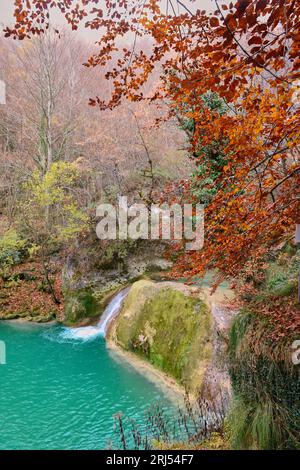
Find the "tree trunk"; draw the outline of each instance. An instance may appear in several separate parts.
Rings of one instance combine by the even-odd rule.
[[[53,284],[49,276],[49,272],[46,261],[45,260],[44,254],[42,251],[42,263],[44,274],[45,279],[48,285],[52,298],[55,303],[55,304],[59,305],[61,303],[56,294],[55,291]]]

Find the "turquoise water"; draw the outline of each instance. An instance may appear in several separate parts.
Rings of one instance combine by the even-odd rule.
[[[159,403],[170,413],[172,409],[172,404],[161,390],[127,364],[118,360],[107,350],[104,338],[97,337],[90,341],[77,341],[66,338],[64,334],[65,330],[59,326],[42,326],[27,324],[0,322],[0,340],[4,341],[6,346],[6,365],[0,365],[0,384],[1,388],[0,403],[0,449],[106,449],[117,436],[114,432],[114,415],[120,412],[136,420],[141,426],[145,425],[145,414],[151,404]]]

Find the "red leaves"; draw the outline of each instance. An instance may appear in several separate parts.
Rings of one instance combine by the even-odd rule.
[[[256,4],[256,11],[263,11],[267,5],[268,4],[268,0],[258,0]]]
[[[237,13],[239,16],[243,14],[247,8],[250,3],[251,3],[250,0],[238,0],[236,6]]]
[[[249,45],[258,44],[262,44],[262,38],[259,36],[254,36],[253,38],[252,36],[248,42]]]

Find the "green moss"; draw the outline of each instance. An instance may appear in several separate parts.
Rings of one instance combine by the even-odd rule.
[[[75,291],[69,292],[65,297],[65,324],[73,324],[85,318],[89,317],[93,317],[99,313],[99,305],[90,289],[83,289]]]
[[[5,320],[13,320],[22,319],[28,321],[39,323],[45,323],[56,320],[56,314],[55,312],[43,313],[38,310],[36,310],[32,312],[24,311],[20,311],[9,313],[11,312],[6,312],[4,315],[0,313],[0,319]]]
[[[116,330],[117,340],[122,347],[135,353],[150,362],[154,366],[172,376],[179,382],[191,390],[195,390],[201,383],[211,352],[210,334],[211,328],[211,319],[207,308],[201,300],[189,296],[182,292],[172,288],[159,288],[157,284],[147,281],[140,281],[134,284],[126,300],[122,313],[119,318]]]
[[[289,296],[297,291],[297,282],[299,266],[300,259],[299,254],[284,250],[278,257],[274,262],[270,263],[268,268],[266,272],[266,283],[265,287],[266,293],[276,296],[282,297]]]
[[[124,285],[116,282],[105,289],[98,290],[98,291],[91,288],[79,289],[65,292],[65,305],[64,324],[69,325],[73,325],[81,321],[101,316],[104,310],[114,294],[118,292]]]

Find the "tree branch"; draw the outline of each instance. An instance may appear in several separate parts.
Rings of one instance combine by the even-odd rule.
[[[215,0],[216,5],[219,12],[221,16],[227,30],[230,34],[235,42],[238,46],[248,58],[250,58],[257,66],[262,68],[270,74],[275,78],[288,84],[291,85],[291,83],[287,80],[277,75],[269,69],[264,65],[257,61],[255,57],[250,54],[249,53],[242,45],[237,39],[234,33],[229,26],[219,6],[218,1],[219,0]]]

